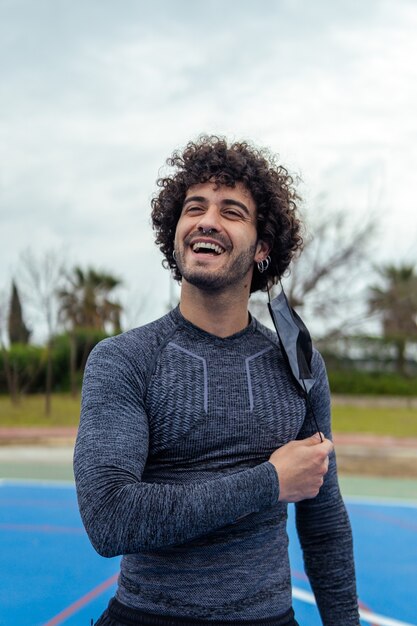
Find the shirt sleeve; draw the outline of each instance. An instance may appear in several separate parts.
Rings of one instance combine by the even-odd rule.
[[[146,380],[113,338],[99,343],[89,357],[83,383],[81,414],[74,455],[74,472],[80,513],[91,543],[100,554],[107,557],[157,549],[186,542],[234,522],[241,517],[277,503],[279,494],[278,481],[274,467],[268,462],[234,474],[208,481],[183,484],[146,483],[141,479],[148,455],[149,435],[148,419],[144,405]]]
[[[316,498],[304,500],[296,504],[296,522],[304,559],[305,569],[315,595],[323,626],[360,626],[359,618],[351,526],[338,484],[335,452],[330,455],[328,472],[325,477],[323,486]],[[313,369],[316,381],[311,394],[311,403],[299,438],[307,437],[314,432],[311,410],[315,415],[319,429],[327,438],[331,439],[330,397],[328,381],[323,360],[316,351],[313,358]]]

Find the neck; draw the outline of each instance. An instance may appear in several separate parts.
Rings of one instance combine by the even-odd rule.
[[[229,290],[225,292],[211,292],[203,291],[183,280],[181,289],[180,310],[184,318],[208,333],[224,338],[232,335],[244,329],[249,324],[248,303],[248,292],[243,289],[233,293]]]

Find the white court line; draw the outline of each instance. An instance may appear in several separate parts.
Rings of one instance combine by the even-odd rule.
[[[17,479],[0,478],[0,486],[12,486],[21,487],[32,486],[45,488],[58,487],[70,488],[75,489],[74,481],[69,480],[27,479]]]
[[[416,624],[413,624],[386,617],[372,612],[368,610],[360,609],[359,611],[361,619],[362,620],[376,626],[417,626]],[[293,587],[292,593],[294,598],[309,604],[316,605],[314,594],[297,587]]]
[[[379,505],[391,507],[400,507],[417,508],[417,500],[412,499],[398,498],[389,498],[374,496],[344,496],[343,499],[345,503],[352,504],[366,505],[373,506],[371,505],[377,506]]]

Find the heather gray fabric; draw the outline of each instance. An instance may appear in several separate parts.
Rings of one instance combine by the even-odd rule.
[[[102,556],[123,555],[117,597],[122,604],[155,614],[211,620],[254,620],[282,615],[291,605],[291,585],[286,533],[287,505],[278,502],[279,482],[275,468],[267,460],[275,449],[293,439],[310,435],[311,427],[305,416],[305,406],[286,370],[276,335],[253,319],[244,331],[225,339],[208,334],[186,321],[177,309],[155,322],[99,343],[90,356],[84,378],[81,418],[74,458],[74,466],[80,511],[92,544]],[[334,454],[319,497],[297,504],[297,523],[308,572],[325,626],[359,625],[350,526],[337,483]],[[316,382],[310,397],[321,430],[330,438],[330,412],[327,379],[320,355],[315,351],[312,366]]]

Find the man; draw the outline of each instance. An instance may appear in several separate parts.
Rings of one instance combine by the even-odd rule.
[[[123,555],[117,593],[98,622],[99,626],[146,625],[296,626],[292,606],[286,523],[288,502],[296,502],[297,527],[304,554],[305,564],[325,626],[359,625],[350,525],[339,491],[330,427],[329,393],[324,364],[316,351],[311,362],[315,379],[309,410],[295,387],[281,353],[277,337],[248,314],[248,295],[279,280],[302,243],[293,181],[284,168],[276,165],[273,157],[244,143],[230,144],[216,137],[203,137],[167,161],[174,173],[158,181],[160,192],[154,199],[152,217],[157,241],[176,279],[181,281],[181,305],[157,321],[101,342],[91,353],[84,377],[81,421],[76,444],[74,465],[81,516],[94,548],[103,556]],[[311,436],[311,409],[323,433]]]

